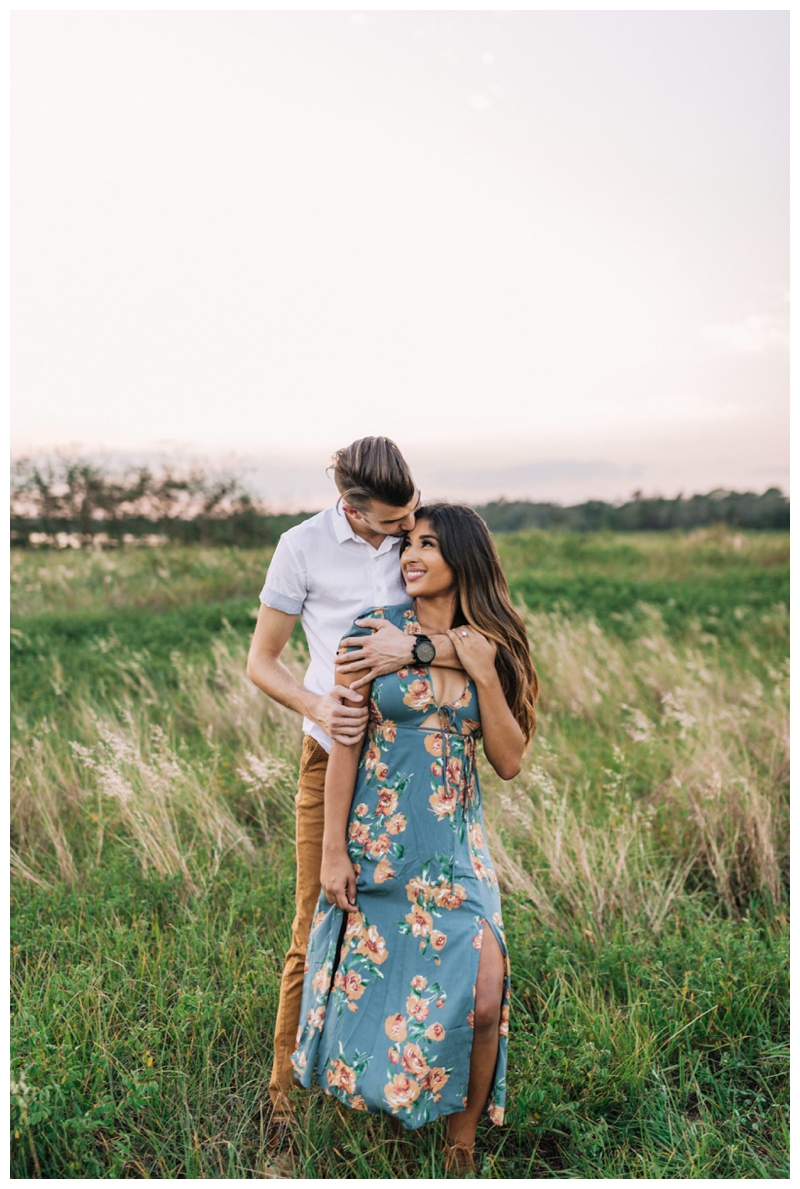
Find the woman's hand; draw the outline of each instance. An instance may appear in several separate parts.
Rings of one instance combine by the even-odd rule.
[[[497,650],[497,644],[480,633],[473,627],[467,625],[448,630],[447,635],[452,641],[462,667],[476,683],[496,677],[495,659]]]
[[[323,853],[320,875],[320,883],[329,903],[336,905],[344,911],[349,912],[357,911],[355,899],[357,876],[345,849],[328,854]]]

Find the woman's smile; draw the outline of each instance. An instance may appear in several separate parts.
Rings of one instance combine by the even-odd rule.
[[[423,568],[415,564],[409,564],[405,569],[404,573],[406,584],[412,583],[425,575],[427,571]]]

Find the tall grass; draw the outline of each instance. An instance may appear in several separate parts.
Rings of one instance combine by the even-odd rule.
[[[549,922],[569,916],[600,932],[610,916],[631,920],[642,914],[656,930],[682,890],[710,889],[729,912],[737,912],[754,892],[766,896],[774,907],[783,903],[788,869],[788,665],[772,670],[770,687],[694,644],[677,645],[667,637],[657,611],[650,609],[647,634],[630,642],[610,638],[592,621],[575,621],[556,614],[527,616],[532,649],[543,674],[542,716],[546,726],[520,778],[506,789],[495,778],[489,800],[491,824],[509,869],[508,885],[523,887]]]
[[[543,681],[542,728],[517,780],[505,786],[483,763],[489,821],[506,887],[525,891],[548,923],[569,917],[601,931],[608,918],[643,916],[656,929],[683,888],[712,890],[725,909],[736,913],[754,892],[782,904],[787,866],[788,682],[786,667],[773,671],[769,688],[693,644],[677,645],[666,636],[658,614],[651,610],[648,634],[630,642],[609,636],[592,620],[573,620],[558,614],[525,614],[532,648]],[[245,678],[245,642],[230,631],[204,660],[188,660],[175,650],[171,658],[181,689],[166,708],[155,686],[142,677],[137,700],[128,694],[102,708],[83,698],[71,711],[81,721],[80,738],[66,739],[45,719],[12,754],[12,820],[19,856],[29,874],[57,865],[60,879],[73,883],[81,863],[68,839],[80,835],[80,854],[99,863],[107,834],[125,836],[147,870],[182,878],[194,893],[232,849],[251,856],[259,842],[290,829],[288,792],[296,766],[297,728],[290,714],[268,702]]]
[[[142,869],[164,877],[178,877],[189,893],[197,894],[217,873],[224,857],[234,851],[252,859],[258,844],[291,831],[291,801],[287,790],[295,775],[294,752],[298,728],[289,712],[267,701],[246,678],[244,641],[217,640],[208,659],[192,663],[175,650],[171,659],[182,690],[167,709],[156,687],[141,675],[136,698],[126,691],[113,705],[83,698],[71,707],[78,738],[65,738],[46,717],[21,731],[23,739],[12,751],[11,816],[15,845],[12,862],[18,875],[44,883],[55,859],[61,881],[71,884],[80,879],[81,866],[101,864],[106,838],[121,840],[138,856]],[[239,765],[231,774],[230,756],[239,757]]]
[[[481,763],[491,848],[501,877],[513,970],[509,1128],[481,1134],[483,1176],[779,1176],[785,1174],[785,1004],[788,834],[787,619],[775,597],[730,617],[731,632],[713,632],[705,619],[671,628],[668,608],[638,601],[604,613],[524,610],[542,686],[540,731],[516,780],[504,785]],[[100,558],[76,558],[71,590],[76,608],[85,584],[95,609],[57,618],[58,588],[15,621],[17,654],[25,670],[17,684],[12,772],[14,1046],[11,1147],[17,1176],[253,1176],[263,1160],[272,1021],[292,908],[291,836],[300,735],[297,719],[266,700],[243,675],[252,603],[233,603],[230,587],[264,562],[242,556],[223,578],[217,556],[209,559],[208,600],[175,612],[150,589],[152,566],[185,564],[198,597],[206,555],[142,550],[128,557],[132,608],[110,604]],[[325,1098],[303,1115],[302,1158],[305,1176],[441,1176],[434,1134],[420,1136],[414,1149],[395,1147],[383,1120],[351,1116]],[[706,538],[664,545],[675,553],[699,550],[698,568],[711,567]],[[513,571],[512,581],[533,582],[543,571]],[[612,552],[625,543],[606,540],[583,546]],[[292,662],[300,673],[305,653],[298,641]],[[144,598],[152,623],[137,617]]]

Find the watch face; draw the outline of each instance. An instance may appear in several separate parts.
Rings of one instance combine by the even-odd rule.
[[[424,664],[430,663],[434,658],[436,654],[435,648],[430,640],[425,639],[418,642],[415,649],[415,656],[417,660]]]

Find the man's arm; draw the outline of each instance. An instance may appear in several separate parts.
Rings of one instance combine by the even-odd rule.
[[[366,668],[365,672],[353,680],[353,689],[358,689],[378,676],[389,673],[413,664],[412,652],[414,636],[405,633],[387,620],[379,618],[363,618],[355,621],[359,627],[373,628],[372,635],[348,637],[342,641],[342,647],[350,647],[351,651],[336,660],[337,679],[340,674],[346,677]],[[448,634],[437,634],[430,637],[437,651],[432,666],[459,669],[463,667]]]
[[[247,672],[248,678],[272,699],[317,723],[333,740],[348,746],[360,742],[368,717],[367,705],[362,695],[344,685],[338,685],[324,695],[318,695],[304,688],[281,661],[280,656],[288,640],[297,617],[261,604],[255,630],[248,657]]]

